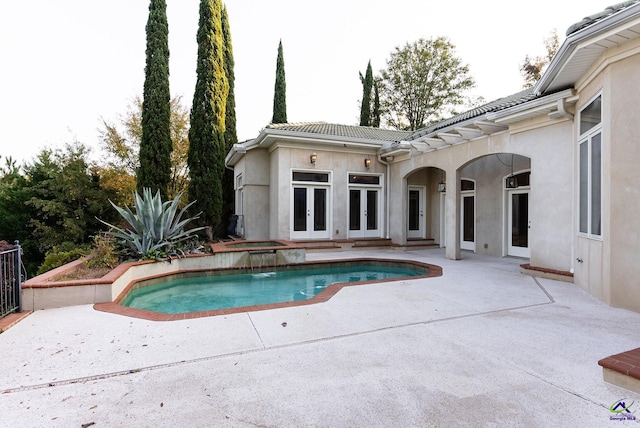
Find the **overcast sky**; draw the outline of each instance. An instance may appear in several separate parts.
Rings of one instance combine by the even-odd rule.
[[[359,102],[362,89],[357,72],[364,72],[370,59],[375,75],[382,68],[394,48],[419,39],[446,36],[455,45],[458,56],[468,65],[477,85],[469,94],[489,101],[521,91],[522,78],[518,69],[526,55],[536,56],[544,53],[543,41],[556,28],[562,43],[567,28],[584,17],[603,10],[615,0],[588,0],[574,1],[540,0],[525,3],[511,0],[393,0],[327,0],[320,2],[293,0],[240,0],[226,2],[232,35],[235,64],[235,90],[238,137],[240,141],[254,138],[271,120],[278,41],[283,42],[287,90],[287,114],[289,122],[319,121],[356,125],[359,120]],[[0,0],[0,156],[11,156],[21,162],[30,160],[44,147],[56,148],[77,140],[97,150],[100,119],[116,120],[135,96],[142,94],[145,60],[145,27],[148,15],[149,0],[111,0],[107,2],[92,0]],[[190,108],[195,84],[196,40],[199,0],[167,0],[167,13],[169,22],[171,94],[183,96],[184,104]]]

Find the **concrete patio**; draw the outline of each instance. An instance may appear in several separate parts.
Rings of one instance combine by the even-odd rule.
[[[36,311],[0,335],[0,425],[5,426],[158,426],[228,427],[273,426],[369,427],[454,426],[601,427],[633,424],[609,419],[615,415],[608,408],[619,399],[637,403],[629,410],[640,408],[640,395],[604,382],[598,359],[640,346],[640,314],[607,306],[573,284],[520,275],[520,259],[484,257],[465,252],[459,261],[446,260],[440,248],[405,251],[385,250],[309,253],[307,260],[370,257],[411,259],[443,266],[443,277],[344,288],[326,303],[181,321],[154,322],[95,311],[90,305]]]

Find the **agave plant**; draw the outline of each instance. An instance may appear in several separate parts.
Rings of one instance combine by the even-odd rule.
[[[134,203],[135,213],[127,205],[123,208],[119,207],[110,201],[112,205],[129,224],[129,228],[125,229],[118,227],[101,220],[100,221],[114,230],[110,233],[141,258],[155,258],[159,255],[164,254],[178,243],[190,238],[193,232],[204,229],[204,226],[185,231],[185,225],[198,218],[199,214],[193,217],[182,219],[185,212],[194,202],[192,202],[178,212],[178,204],[183,192],[179,193],[172,201],[162,202],[159,190],[154,196],[149,188],[144,188],[142,197],[134,191]]]

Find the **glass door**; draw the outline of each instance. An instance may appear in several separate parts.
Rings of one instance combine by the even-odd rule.
[[[421,186],[409,186],[408,203],[408,226],[407,237],[410,239],[424,239],[426,236],[425,209],[425,188]]]
[[[475,192],[461,194],[461,249],[475,251]]]
[[[529,215],[529,190],[516,190],[508,192],[509,205],[508,207],[509,229],[507,233],[508,237],[508,255],[523,257],[530,257],[529,242],[529,230],[530,226]]]
[[[328,214],[328,202],[327,197],[328,191],[328,187],[310,186],[300,186],[294,185],[293,190],[293,202],[292,239],[329,239]]]
[[[376,237],[380,237],[381,230],[380,225],[380,217],[379,213],[380,209],[380,200],[379,195],[380,191],[378,189],[356,188],[350,188],[349,193],[349,238]]]

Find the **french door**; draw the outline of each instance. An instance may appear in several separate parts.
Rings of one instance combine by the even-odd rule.
[[[408,225],[407,236],[409,239],[413,238],[424,239],[426,236],[426,229],[425,212],[426,210],[425,187],[419,186],[409,186],[408,201]]]
[[[509,228],[507,232],[508,248],[508,255],[523,257],[530,257],[529,240],[529,190],[512,190],[508,192],[508,222]]]
[[[475,192],[463,192],[461,195],[461,232],[460,236],[461,242],[461,249],[475,251]]]
[[[380,198],[380,189],[358,188],[351,187],[349,190],[349,237],[353,238],[372,237],[381,237]]]
[[[328,196],[329,187],[325,186],[303,185],[293,185],[293,205],[292,228],[291,235],[292,239],[329,239],[329,219]]]

